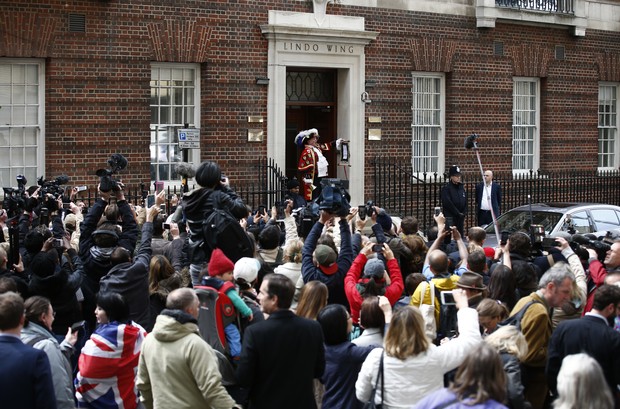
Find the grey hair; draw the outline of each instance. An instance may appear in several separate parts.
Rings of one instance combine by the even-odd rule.
[[[195,290],[188,288],[180,288],[174,290],[168,294],[166,301],[166,308],[169,309],[184,310],[192,306],[197,298]]]
[[[614,406],[614,401],[609,387],[603,374],[601,367],[597,361],[585,353],[578,353],[580,354],[569,355],[564,358],[557,379],[557,389],[559,397],[553,404],[553,409],[570,409],[574,408],[587,409],[612,409]]]
[[[528,352],[528,344],[522,332],[513,325],[505,325],[507,326],[500,327],[484,339],[486,343],[490,344],[492,346],[499,352],[505,352],[515,356],[521,361],[524,359]]]
[[[564,262],[558,262],[546,271],[540,279],[538,287],[540,289],[545,288],[549,283],[553,282],[555,286],[560,286],[568,277],[571,281],[575,282],[575,277],[570,268],[568,264]]]

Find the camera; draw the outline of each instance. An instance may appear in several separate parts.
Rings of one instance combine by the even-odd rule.
[[[321,194],[317,201],[320,210],[323,210],[341,217],[344,217],[348,215],[350,208],[350,196],[347,191],[348,185],[348,181],[339,179],[325,178],[321,180],[322,187]]]
[[[372,251],[375,252],[382,252],[383,250],[383,245],[381,244],[374,244],[372,248]]]
[[[50,211],[54,211],[58,210],[57,199],[61,197],[64,193],[65,189],[60,185],[66,185],[69,181],[69,177],[65,175],[61,175],[52,180],[45,180],[43,176],[40,177],[37,182],[40,187],[40,195],[42,203],[42,206],[47,207]],[[52,197],[47,196],[51,195]]]
[[[571,239],[569,243],[574,252],[578,254],[578,246],[582,247],[586,249],[593,249],[597,254],[597,259],[603,263],[607,252],[611,249],[611,245],[603,241],[596,239],[591,238],[584,235],[578,234],[574,234]]]
[[[375,203],[371,200],[370,200],[366,202],[365,206],[366,216],[371,217],[375,212]]]
[[[549,249],[560,246],[560,242],[555,239],[556,238],[547,237],[543,237],[541,242],[543,250],[544,249]]]
[[[112,190],[117,191],[121,189],[117,181],[113,179],[113,175],[126,168],[128,163],[127,159],[122,155],[117,153],[112,155],[107,162],[110,168],[108,169],[98,169],[95,174],[100,177],[100,183],[99,190],[102,192],[109,192]]]

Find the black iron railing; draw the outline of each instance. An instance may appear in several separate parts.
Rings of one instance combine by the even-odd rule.
[[[496,0],[495,3],[498,7],[502,7],[514,9],[552,13],[565,14],[574,14],[574,0]]]
[[[582,202],[605,203],[620,205],[620,170],[601,172],[572,172],[568,171],[557,173],[540,171],[517,175],[510,173],[494,173],[494,181],[502,186],[502,212],[527,203],[550,202]],[[433,224],[433,211],[435,206],[441,206],[440,192],[446,181],[446,177],[435,173],[431,174],[413,174],[410,167],[390,158],[375,158],[372,162],[374,181],[374,187],[372,198],[378,206],[386,208],[389,213],[400,217],[415,216],[420,222],[421,227],[425,228]],[[468,213],[465,225],[473,226],[476,220],[475,195],[475,185],[481,182],[482,178],[479,172],[462,175],[468,197]]]

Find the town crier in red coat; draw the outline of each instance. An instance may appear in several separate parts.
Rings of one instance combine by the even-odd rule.
[[[328,162],[322,152],[330,150],[330,144],[318,144],[319,134],[316,128],[302,131],[295,137],[295,142],[299,147],[303,147],[298,164],[298,170],[301,174],[302,178],[302,195],[306,201],[310,201],[320,196],[321,190],[320,179],[328,176]]]

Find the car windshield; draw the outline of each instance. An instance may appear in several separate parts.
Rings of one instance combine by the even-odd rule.
[[[531,224],[544,226],[545,234],[549,234],[559,222],[563,215],[562,213],[542,211],[532,211],[532,216],[530,220],[530,211],[509,211],[498,218],[499,231],[508,231],[512,232],[520,230],[529,231],[529,227]],[[491,223],[484,229],[489,233],[494,234],[494,228]]]

